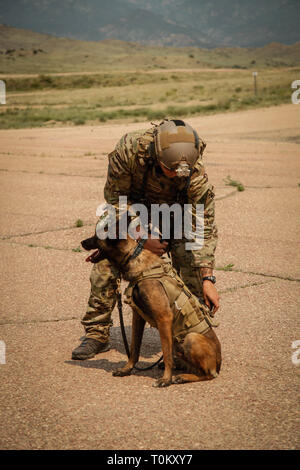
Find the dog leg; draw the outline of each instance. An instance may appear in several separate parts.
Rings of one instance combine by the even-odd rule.
[[[163,377],[157,380],[153,385],[155,387],[164,387],[168,386],[172,384],[173,353],[172,325],[172,320],[173,315],[171,311],[166,311],[159,319],[156,315],[156,320],[160,336],[165,367]]]
[[[191,370],[191,373],[177,375],[173,379],[173,384],[181,384],[183,383],[210,380],[217,377],[220,366],[219,362],[221,359],[220,346],[219,342],[215,337],[213,334],[210,338],[198,333],[191,333],[186,336],[182,347],[184,359]]]
[[[173,351],[172,325],[173,317],[173,313],[170,307],[169,301],[163,288],[159,281],[145,279],[138,284],[138,299],[136,299],[136,303],[142,311],[154,320],[160,335],[162,349],[165,367],[163,377],[155,382],[154,387],[165,387],[171,385],[172,381]]]
[[[133,309],[132,324],[132,335],[130,351],[130,356],[128,361],[126,365],[122,368],[117,369],[113,372],[113,376],[123,376],[130,375],[136,363],[138,362],[141,344],[145,325],[145,320],[137,313]]]
[[[172,384],[181,384],[185,383],[194,382],[204,381],[211,380],[217,377],[218,375],[216,372],[215,375],[210,374],[206,375],[187,374],[179,374],[173,377],[172,382]]]

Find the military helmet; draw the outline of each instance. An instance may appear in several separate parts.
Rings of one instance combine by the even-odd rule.
[[[154,139],[155,152],[158,162],[168,169],[171,170],[175,170],[178,176],[189,176],[191,170],[199,157],[203,152],[206,144],[201,140],[195,130],[188,124],[181,120],[173,120],[165,120],[157,126]]]

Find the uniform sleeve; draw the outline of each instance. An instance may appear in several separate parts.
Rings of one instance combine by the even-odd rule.
[[[136,153],[136,141],[127,134],[125,134],[118,143],[115,148],[115,150],[108,155],[109,162],[108,167],[107,178],[104,190],[104,197],[107,203],[117,206],[120,196],[126,196],[128,199],[128,204],[130,204],[129,196],[130,196],[132,180],[132,170],[133,172],[132,164],[133,160],[132,156]]]
[[[217,234],[217,228],[215,222],[215,206],[213,186],[208,183],[208,179],[206,173],[205,173],[203,164],[202,163],[194,175],[192,177],[189,192],[189,201],[193,207],[193,212],[196,213],[196,204],[203,204],[204,208],[204,242],[202,248],[192,250],[192,265],[195,267],[201,267],[214,268],[215,262],[215,256],[214,256],[217,244],[218,235]]]
[[[106,184],[104,188],[104,197],[107,203],[114,205],[118,204],[120,196],[126,196],[129,198],[131,186],[131,172],[127,164],[118,152],[116,149],[108,155],[109,160]]]

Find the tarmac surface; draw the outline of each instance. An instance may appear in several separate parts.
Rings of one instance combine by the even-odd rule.
[[[207,143],[205,158],[207,173],[216,190],[216,219],[219,231],[219,243],[216,255],[217,286],[221,296],[221,306],[217,315],[220,325],[216,331],[222,345],[223,363],[219,377],[213,381],[171,386],[164,389],[152,388],[154,381],[162,372],[157,368],[122,378],[112,376],[112,371],[127,360],[120,330],[117,309],[113,312],[114,324],[111,333],[111,350],[86,361],[71,361],[71,350],[79,344],[84,331],[79,321],[84,314],[89,293],[89,276],[91,265],[85,262],[86,254],[78,251],[81,240],[93,233],[96,220],[96,208],[102,202],[107,165],[107,155],[124,132],[149,126],[147,123],[0,131],[0,225],[1,295],[0,338],[0,449],[145,449],[299,449],[299,373],[300,353],[299,308],[299,252],[300,166],[299,162],[300,126],[300,106],[291,105],[188,119]],[[158,332],[147,326],[143,341],[140,365],[152,364],[161,354]],[[228,175],[245,185],[243,193],[223,182]],[[126,333],[130,339],[131,313],[125,306]],[[83,220],[83,227],[75,227],[77,219]]]

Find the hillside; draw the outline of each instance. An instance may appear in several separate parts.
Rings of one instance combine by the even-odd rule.
[[[115,39],[143,44],[158,46],[193,46],[210,48],[226,46],[254,47],[266,45],[271,42],[280,42],[286,44],[292,44],[300,40],[299,30],[300,18],[300,2],[296,0],[148,0],[66,0],[62,2],[58,0],[1,0],[0,23],[44,33],[87,41],[97,41],[107,39]]]
[[[234,47],[207,49],[192,47],[177,48],[173,47],[157,47],[125,42],[116,40],[107,40],[96,42],[90,42],[52,36],[6,26],[0,24],[0,73],[4,74],[13,73],[37,73],[88,72],[118,70],[134,70],[141,69],[145,70],[168,69],[235,68],[239,69],[269,67],[296,66],[300,65],[300,42],[290,46],[274,43],[259,48],[240,48]]]

